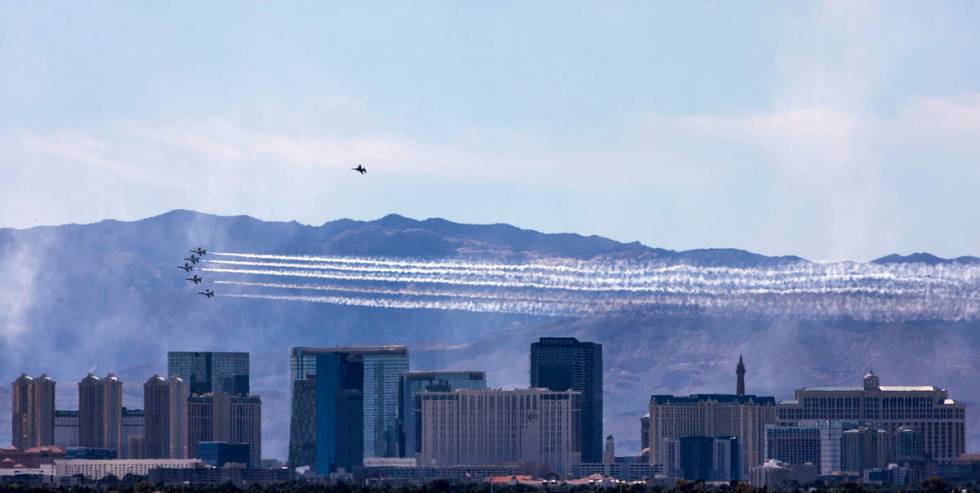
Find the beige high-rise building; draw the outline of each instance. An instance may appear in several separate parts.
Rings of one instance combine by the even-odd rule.
[[[223,419],[220,405],[216,406],[214,394],[198,395],[189,397],[187,401],[187,458],[198,458],[198,446],[199,442],[221,441],[215,430],[214,421]],[[222,400],[219,395],[218,402]]]
[[[123,408],[122,404],[123,390],[123,383],[114,374],[110,373],[101,381],[104,387],[105,404],[104,409],[105,416],[103,422],[104,448],[116,450],[123,457]]]
[[[187,446],[189,458],[198,458],[198,447],[201,442],[213,442],[244,443],[250,445],[250,467],[259,467],[261,460],[261,399],[257,396],[234,396],[219,392],[210,394],[190,396],[187,400]]]
[[[542,466],[559,473],[569,471],[571,465],[581,462],[581,394],[576,391],[551,391],[544,389],[531,388],[512,390],[457,390],[453,392],[420,392],[417,396],[419,408],[420,451],[417,455],[417,463],[422,466],[523,464]]]
[[[749,395],[715,394],[696,394],[685,397],[666,395],[653,395],[650,400],[649,434],[650,460],[653,466],[662,471],[668,471],[666,465],[671,462],[670,453],[665,447],[665,441],[689,437],[737,437],[740,450],[740,465],[743,480],[747,478],[751,467],[763,463],[765,426],[777,422],[775,398]]]
[[[26,373],[22,375],[12,383],[12,442],[15,448],[22,450],[54,443],[55,386],[55,382],[45,374],[36,379],[29,377]]]
[[[186,436],[180,436],[186,434],[186,406],[187,392],[182,380],[178,377],[164,378],[159,375],[153,375],[144,385],[144,447],[146,458],[150,459],[163,458],[186,458]]]
[[[229,443],[247,443],[250,447],[250,467],[260,467],[262,459],[261,422],[261,399],[257,396],[232,396],[230,400]]]
[[[959,457],[965,450],[965,405],[950,398],[947,390],[932,386],[882,386],[878,377],[872,371],[864,376],[863,387],[813,387],[797,389],[794,399],[780,402],[777,410],[780,424],[790,425],[809,420],[837,420],[854,421],[870,424],[890,432],[906,427],[921,434],[925,451],[934,461],[949,462]]]
[[[187,423],[187,403],[189,392],[189,386],[184,380],[176,376],[172,376],[167,379],[169,396],[168,400],[169,411],[168,420],[168,434],[169,458],[183,459],[188,457],[188,449],[187,442],[188,438]]]
[[[90,373],[78,384],[79,394],[79,446],[85,447],[113,449],[121,453],[122,437],[122,382],[114,375],[110,373],[103,380]]]
[[[737,394],[696,394],[685,397],[669,395],[651,395],[649,406],[649,459],[655,470],[667,471],[674,452],[666,447],[665,442],[686,437],[737,437],[740,450],[739,463],[743,479],[748,479],[751,468],[763,463],[765,430],[766,425],[775,424],[777,420],[776,402],[774,397],[749,395],[745,394],[745,368],[740,355],[737,367]]]
[[[144,452],[146,459],[169,458],[169,386],[164,378],[159,375],[154,375],[144,383]]]
[[[144,414],[145,442],[144,446],[146,458],[187,458],[187,403],[188,393],[187,386],[180,377],[165,378],[159,375],[154,375],[144,383]]]
[[[78,441],[79,447],[105,448],[104,436],[105,398],[104,387],[100,378],[90,373],[78,383],[79,394]]]

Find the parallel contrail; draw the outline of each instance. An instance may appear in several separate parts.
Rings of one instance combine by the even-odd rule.
[[[224,252],[215,252],[214,255],[221,256],[254,259],[277,260],[308,262],[322,262],[342,264],[389,265],[405,267],[428,268],[426,267],[438,268],[451,267],[480,269],[489,267],[493,268],[515,270],[552,270],[561,271],[590,272],[588,269],[571,265],[561,265],[538,263],[512,264],[493,262],[429,261],[417,261],[361,257],[280,255]]]
[[[584,314],[636,307],[670,305],[731,314],[881,319],[925,318],[964,320],[980,318],[980,265],[871,264],[851,262],[825,263],[798,262],[763,268],[708,267],[650,261],[594,261],[540,260],[518,263],[447,260],[420,261],[381,258],[284,255],[218,252],[218,259],[207,259],[201,270],[219,277],[217,283],[240,288],[241,295],[274,297],[279,300],[329,302],[367,306],[421,308],[549,314]],[[358,296],[284,296],[269,290],[307,290],[354,294]],[[305,279],[306,283],[257,281],[263,277]],[[255,295],[244,291],[259,290]]]
[[[761,294],[772,293],[837,293],[860,292],[891,295],[932,292],[938,294],[949,292],[962,284],[952,280],[902,279],[894,278],[881,287],[861,285],[875,280],[858,278],[849,282],[816,278],[803,281],[752,279],[708,279],[683,276],[665,276],[617,279],[611,277],[598,279],[584,278],[567,279],[545,278],[537,276],[521,277],[504,277],[489,275],[453,275],[391,274],[383,272],[373,272],[334,270],[302,270],[212,267],[203,267],[201,271],[218,273],[356,281],[435,284],[482,287],[600,292],[633,292],[709,294],[728,295],[743,293]]]
[[[523,296],[506,293],[494,293],[442,290],[427,290],[414,288],[392,289],[369,287],[364,287],[336,284],[301,284],[236,281],[216,280],[215,284],[251,287],[277,288],[281,289],[344,292],[368,294],[428,297],[439,297],[496,300],[539,302],[546,301],[573,304],[594,304],[594,301],[584,300],[572,300],[541,295],[529,296]]]
[[[449,260],[431,261],[413,261],[397,259],[353,257],[278,255],[216,252],[220,256],[262,260],[271,265],[267,260],[288,261],[309,266],[310,262],[351,266],[366,265],[400,272],[443,271],[513,271],[517,272],[534,271],[553,271],[588,275],[637,276],[674,273],[711,277],[777,277],[804,279],[818,274],[823,277],[842,280],[858,278],[881,279],[917,279],[927,275],[941,274],[935,277],[961,278],[975,281],[980,280],[980,266],[959,264],[951,266],[918,264],[872,264],[846,261],[832,263],[794,262],[772,267],[719,267],[647,261],[562,261],[514,263],[510,264],[497,262],[466,262]],[[236,261],[209,260],[218,263],[232,263]]]
[[[560,304],[544,303],[533,305],[527,303],[442,301],[438,302],[415,300],[361,298],[333,296],[300,296],[257,294],[223,294],[219,293],[215,296],[234,298],[259,299],[277,301],[297,301],[378,308],[454,310],[478,312],[508,313],[538,315],[558,315],[574,313],[569,307],[564,307]]]

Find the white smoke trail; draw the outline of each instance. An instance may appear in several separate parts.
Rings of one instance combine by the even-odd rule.
[[[437,297],[460,298],[491,300],[503,300],[515,302],[540,302],[544,301],[574,304],[593,304],[589,299],[574,300],[545,295],[527,296],[516,295],[509,293],[497,293],[475,292],[444,290],[429,290],[414,288],[391,289],[335,284],[303,284],[236,281],[217,280],[214,284],[250,287],[257,287],[300,290],[343,292],[367,294],[427,297]]]
[[[814,262],[793,262],[778,267],[756,268],[713,267],[650,261],[580,261],[554,260],[509,264],[497,262],[427,261],[414,261],[378,258],[301,256],[231,253],[220,252],[216,255],[255,259],[295,261],[291,264],[268,265],[297,268],[308,268],[311,262],[351,266],[380,266],[373,271],[410,272],[434,271],[438,272],[455,271],[485,272],[490,271],[533,271],[537,270],[579,273],[590,276],[641,276],[665,273],[685,273],[709,278],[716,277],[752,277],[809,278],[815,275],[838,280],[871,279],[910,280],[925,277],[959,279],[974,282],[980,280],[980,266],[959,264],[952,266],[916,264],[873,264],[853,262],[820,263]],[[339,267],[343,270],[366,270],[359,268]],[[232,263],[236,261],[210,260],[214,262]],[[329,268],[325,264],[311,268]],[[263,265],[246,263],[242,265]]]
[[[457,274],[451,275],[428,275],[413,273],[394,275],[385,272],[302,270],[203,267],[202,271],[219,273],[357,281],[400,283],[418,283],[500,288],[606,292],[635,292],[708,294],[721,295],[747,294],[849,293],[870,293],[893,296],[931,292],[935,294],[944,294],[960,288],[961,283],[955,281],[933,282],[927,279],[897,278],[876,281],[864,278],[841,280],[817,277],[800,279],[744,278],[715,279],[679,274],[642,277],[601,278],[579,277],[506,276]]]
[[[215,296],[234,298],[259,299],[278,301],[295,301],[334,304],[339,305],[394,309],[419,309],[452,310],[476,312],[507,313],[558,316],[574,313],[573,308],[551,303],[534,304],[522,303],[458,301],[429,301],[415,300],[362,298],[335,296],[305,296],[254,294],[225,294],[219,293]]]
[[[535,263],[513,264],[490,262],[435,261],[415,261],[392,259],[360,257],[282,255],[245,253],[215,252],[213,255],[254,259],[279,260],[305,262],[322,262],[342,264],[387,265],[402,267],[427,268],[434,268],[438,269],[450,267],[482,269],[483,268],[491,268],[515,270],[533,270],[537,269],[546,270],[566,271],[589,272],[586,268],[578,267],[578,262],[574,262],[567,266],[565,262],[558,264]]]
[[[210,259],[201,270],[223,277],[219,282],[246,288],[311,290],[356,293],[358,297],[325,297],[362,300],[371,299],[390,305],[394,300],[423,297],[448,299],[411,300],[412,306],[441,307],[448,309],[501,310],[504,305],[513,313],[591,313],[656,306],[677,306],[731,314],[818,317],[844,317],[880,320],[905,318],[980,319],[980,265],[870,264],[852,262],[826,263],[795,262],[767,268],[704,267],[693,265],[670,265],[662,262],[553,260],[513,263],[448,260],[423,261],[354,257],[278,255],[221,252],[222,259]],[[333,282],[304,284],[245,281],[242,277],[267,277],[293,278]],[[296,296],[297,302],[311,297]]]

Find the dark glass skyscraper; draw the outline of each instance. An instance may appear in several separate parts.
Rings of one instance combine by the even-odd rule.
[[[574,338],[556,338],[544,337],[531,345],[530,366],[530,385],[534,387],[545,388],[555,391],[575,390],[581,392],[582,454],[582,462],[599,463],[602,459],[603,435],[602,431],[603,409],[603,379],[602,344],[588,342],[581,342]]]
[[[168,352],[168,375],[180,377],[188,385],[190,394],[205,394],[220,392],[232,395],[249,396],[249,353],[245,352]]]
[[[687,480],[696,481],[698,480],[707,481],[712,479],[714,438],[702,436],[687,436],[679,439],[679,459],[678,464],[680,471],[680,478]]]
[[[343,468],[348,471],[363,463],[363,457],[368,453],[373,455],[390,448],[384,443],[386,435],[393,438],[396,420],[398,375],[408,370],[408,352],[404,346],[351,348],[293,348],[291,356],[291,375],[292,387],[289,462],[292,467],[313,466],[318,473],[325,474]],[[375,437],[379,437],[378,441],[367,443]]]
[[[197,456],[206,464],[216,467],[224,467],[227,463],[249,464],[251,459],[250,445],[245,443],[235,443],[210,441],[198,443],[198,452]]]
[[[739,442],[736,437],[720,437],[716,438],[701,436],[689,436],[678,439],[678,456],[677,464],[679,468],[678,474],[680,478],[692,481],[727,481],[738,480],[741,476],[740,451]]]

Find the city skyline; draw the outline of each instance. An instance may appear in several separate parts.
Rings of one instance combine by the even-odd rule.
[[[821,416],[800,415],[789,418],[790,414],[799,412],[791,409],[797,402],[802,392],[805,396],[809,392],[831,391],[836,392],[855,392],[861,390],[861,387],[812,387],[802,386],[795,389],[793,398],[779,399],[772,397],[759,397],[763,399],[772,399],[773,404],[777,404],[781,421],[789,419],[797,420],[810,420],[819,419]],[[141,417],[145,410],[124,405],[121,397],[123,384],[113,373],[108,374],[109,381],[119,386],[119,390],[111,390],[108,398],[104,390],[100,390],[98,395],[93,395],[89,400],[94,398],[98,406],[104,406],[98,410],[98,414],[102,414],[107,398],[118,399],[120,412],[119,423],[120,434],[119,443],[120,451],[127,445],[122,441],[125,434],[124,423],[126,413],[139,412]],[[436,377],[438,381],[442,382],[431,390],[439,391],[454,388],[446,386],[445,380],[438,379],[451,375],[460,375],[468,377],[472,374],[492,375],[493,372],[486,373],[478,370],[423,370],[412,368],[404,371],[399,370],[397,374],[400,378],[396,379],[394,391],[398,394],[402,385],[403,376],[411,376],[431,378]],[[742,355],[738,355],[735,366],[737,376],[732,381],[738,384],[738,392],[729,394],[722,389],[709,389],[715,392],[701,389],[692,396],[698,399],[705,398],[714,398],[727,395],[739,402],[745,399],[753,402],[758,397],[754,394],[744,395],[746,370],[743,361]],[[879,389],[892,392],[915,392],[940,393],[947,396],[946,388],[931,385],[921,386],[878,386],[878,378],[872,370],[863,377],[864,391]],[[353,354],[369,354],[373,351],[379,351],[383,354],[388,351],[399,348],[399,346],[379,346],[369,347],[341,346],[332,348],[293,348],[305,351],[310,356],[323,353],[345,353],[353,351]],[[80,404],[72,410],[70,406],[56,405],[56,409],[51,416],[53,427],[51,431],[52,440],[57,432],[57,419],[71,413],[77,418],[78,410],[81,406],[81,401],[75,401]],[[488,387],[483,384],[476,387],[455,387],[461,390],[483,388],[494,391],[519,391],[536,388],[528,382],[522,385],[518,384],[507,387]],[[954,457],[967,451],[962,445],[965,441],[966,433],[961,424],[957,437],[960,444],[958,449],[949,448],[948,457]],[[399,457],[399,439],[396,434],[384,440],[391,440],[389,452],[377,457]],[[137,382],[130,385],[130,387],[138,385],[144,389],[144,393],[140,397],[146,400],[147,384],[152,383],[157,379],[164,383],[167,381],[154,374],[147,382]],[[305,363],[298,365],[294,363],[291,372],[298,376],[296,372],[307,371],[312,365],[319,364],[307,358]],[[105,435],[100,437],[96,435],[87,442],[88,447],[103,447],[102,443],[107,439]],[[101,384],[105,379],[100,379],[90,373],[78,385],[91,381]],[[674,396],[667,396],[652,394],[650,398],[654,400],[666,398],[666,402],[673,402]],[[45,374],[46,381],[52,386],[57,385],[57,380]],[[11,383],[15,388],[22,379],[29,376],[23,374]],[[848,419],[853,418],[856,422],[861,422],[861,418],[857,415],[853,416],[848,415]],[[402,409],[397,398],[394,404],[397,409]],[[76,437],[79,446],[87,446],[80,439]],[[571,340],[575,338],[551,338],[559,341],[564,340]],[[639,420],[644,414],[637,414],[633,420]],[[75,395],[80,397],[81,386]],[[543,338],[534,343],[537,344],[548,338]],[[529,357],[533,354],[533,343],[532,350],[528,352]],[[761,442],[757,448],[761,450],[763,446]],[[266,457],[256,457],[255,461]],[[234,354],[244,354],[247,359],[247,353],[236,353]],[[393,431],[398,432],[397,424]],[[228,395],[234,401],[234,395]],[[648,412],[644,419],[649,419]],[[608,419],[603,415],[603,422]],[[946,400],[949,403],[954,402],[950,399]],[[960,411],[960,419],[962,419],[962,411]],[[87,396],[92,391],[86,391]],[[203,354],[201,351],[194,354]],[[368,435],[364,434],[365,441]],[[298,361],[294,356],[293,361]],[[15,416],[16,420],[16,409],[14,409]],[[180,388],[188,388],[186,385]],[[210,397],[210,393],[204,395]],[[98,426],[105,426],[103,423]],[[640,413],[646,411],[636,411]],[[284,432],[288,436],[288,431]],[[603,441],[605,444],[605,435]],[[959,402],[957,405],[962,406]]]
[[[123,382],[111,372],[104,379],[89,373],[78,384],[79,412],[55,410],[53,395],[57,382],[46,375],[35,379],[23,374],[10,383],[19,402],[12,407],[12,421],[22,448],[0,449],[0,454],[49,465],[36,470],[64,477],[77,471],[99,477],[113,470],[153,475],[152,467],[195,468],[202,460],[218,470],[241,469],[274,482],[293,475],[303,478],[387,475],[434,478],[506,467],[547,477],[582,479],[597,474],[630,479],[745,481],[756,485],[844,478],[870,484],[909,485],[936,474],[951,477],[969,476],[975,455],[966,454],[966,403],[955,400],[944,387],[882,384],[880,376],[868,369],[859,386],[798,386],[790,400],[748,393],[750,379],[743,353],[733,360],[735,393],[650,394],[647,414],[614,417],[640,423],[638,436],[645,448],[636,455],[616,455],[613,434],[606,435],[601,459],[585,456],[584,447],[593,431],[585,410],[592,407],[590,394],[603,388],[602,345],[569,337],[542,337],[529,346],[530,371],[526,385],[513,389],[487,388],[483,371],[410,371],[410,349],[400,345],[291,348],[289,370],[291,380],[288,469],[264,467],[262,413],[262,396],[219,392],[199,386],[196,393],[179,377],[151,376],[143,385],[145,410],[122,407]],[[414,422],[415,457],[405,453],[405,422]],[[213,353],[229,355],[239,361],[223,366],[240,369],[248,353]],[[185,354],[203,362],[202,353],[168,353],[171,365]],[[249,373],[223,380],[247,386]],[[173,472],[164,481],[178,481],[183,473]],[[78,440],[74,448],[55,440]]]

